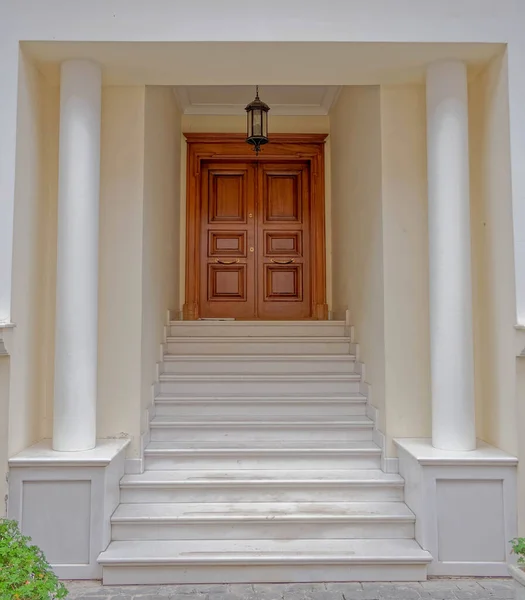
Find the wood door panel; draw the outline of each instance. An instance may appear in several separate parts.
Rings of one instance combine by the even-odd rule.
[[[272,319],[299,319],[312,317],[310,263],[310,226],[309,167],[307,163],[260,163],[258,171],[258,192],[257,196],[259,220],[258,230],[257,277],[259,284],[259,292],[257,298],[257,313],[259,318]]]
[[[269,257],[288,256],[295,257],[302,256],[302,231],[270,231],[264,228],[265,252],[265,256]]]
[[[208,242],[208,251],[207,256],[213,258],[222,256],[247,257],[247,247],[246,245],[247,231],[219,231],[209,230],[208,233],[209,237]]]
[[[235,222],[242,223],[246,223],[246,174],[245,170],[228,170],[214,169],[208,171],[209,175],[208,194],[209,194],[208,201],[209,223],[231,223]]]
[[[264,264],[265,271],[264,284],[265,282],[264,297],[265,301],[294,302],[302,302],[303,296],[303,288],[302,275],[303,265],[288,265]]]
[[[255,265],[254,252],[249,253],[249,247],[253,247],[255,243],[254,209],[255,195],[255,166],[250,163],[231,164],[211,162],[203,165],[201,175],[201,206],[200,259],[198,267],[200,271],[200,316],[207,318],[228,317],[249,319],[256,317],[255,300]]]
[[[226,265],[220,264],[208,264],[208,302],[247,302],[248,298],[247,293],[247,264]]]
[[[301,222],[302,208],[301,171],[294,171],[271,169],[264,169],[263,182],[263,196],[262,200],[264,207],[264,223],[287,222]]]

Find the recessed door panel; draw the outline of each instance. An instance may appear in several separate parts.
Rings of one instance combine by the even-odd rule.
[[[288,169],[282,170],[275,169],[271,170],[264,170],[264,186],[262,191],[263,195],[262,199],[264,207],[264,221],[268,223],[285,222],[300,222],[302,215],[301,171],[292,171]]]
[[[246,223],[246,172],[243,170],[222,170],[217,168],[208,171],[209,182],[208,195],[209,223],[222,223],[229,222]]]
[[[208,253],[209,257],[233,256],[238,257],[246,257],[246,243],[247,231],[215,231],[209,230]]]
[[[302,270],[303,266],[300,264],[296,265],[292,264],[287,265],[269,264],[265,264],[265,276],[264,281],[265,285],[264,296],[264,301],[302,302],[303,289],[302,282]]]
[[[247,280],[246,276],[247,264],[241,264],[225,265],[217,263],[208,265],[208,301],[213,302],[233,301],[238,302],[247,302]]]
[[[265,256],[291,256],[293,257],[302,256],[302,231],[273,231],[265,229],[264,231],[265,239]]]

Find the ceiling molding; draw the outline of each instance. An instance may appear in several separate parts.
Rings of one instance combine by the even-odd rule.
[[[245,115],[246,102],[214,102],[211,93],[209,102],[193,102],[191,98],[192,87],[199,86],[175,86],[173,90],[178,106],[183,113],[189,115],[205,115],[234,116]],[[317,86],[322,93],[322,100],[316,104],[285,102],[270,102],[271,116],[321,116],[328,115],[341,90],[341,86]],[[216,86],[221,92],[232,90],[239,86]],[[276,85],[272,94],[279,96],[279,89]],[[290,90],[290,86],[282,86],[282,90]]]

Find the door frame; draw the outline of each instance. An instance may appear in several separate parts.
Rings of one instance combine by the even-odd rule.
[[[199,275],[200,255],[201,202],[200,195],[202,161],[218,161],[252,160],[256,162],[288,162],[293,161],[309,163],[310,203],[310,244],[312,319],[325,320],[328,316],[328,306],[326,302],[325,182],[325,171],[324,150],[327,134],[272,134],[269,143],[263,147],[262,152],[256,158],[251,146],[246,143],[244,134],[200,133],[183,133],[187,143],[186,229],[186,258],[185,303],[183,307],[183,317],[186,321],[199,319],[200,279]]]

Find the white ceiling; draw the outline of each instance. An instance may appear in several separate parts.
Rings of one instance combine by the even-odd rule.
[[[255,86],[233,85],[231,86],[175,86],[173,90],[181,111],[185,114],[212,115],[244,115],[246,105],[255,98]],[[264,85],[259,87],[260,98],[270,106],[272,115],[327,115],[336,99],[341,86],[317,86],[313,85],[283,86]]]

